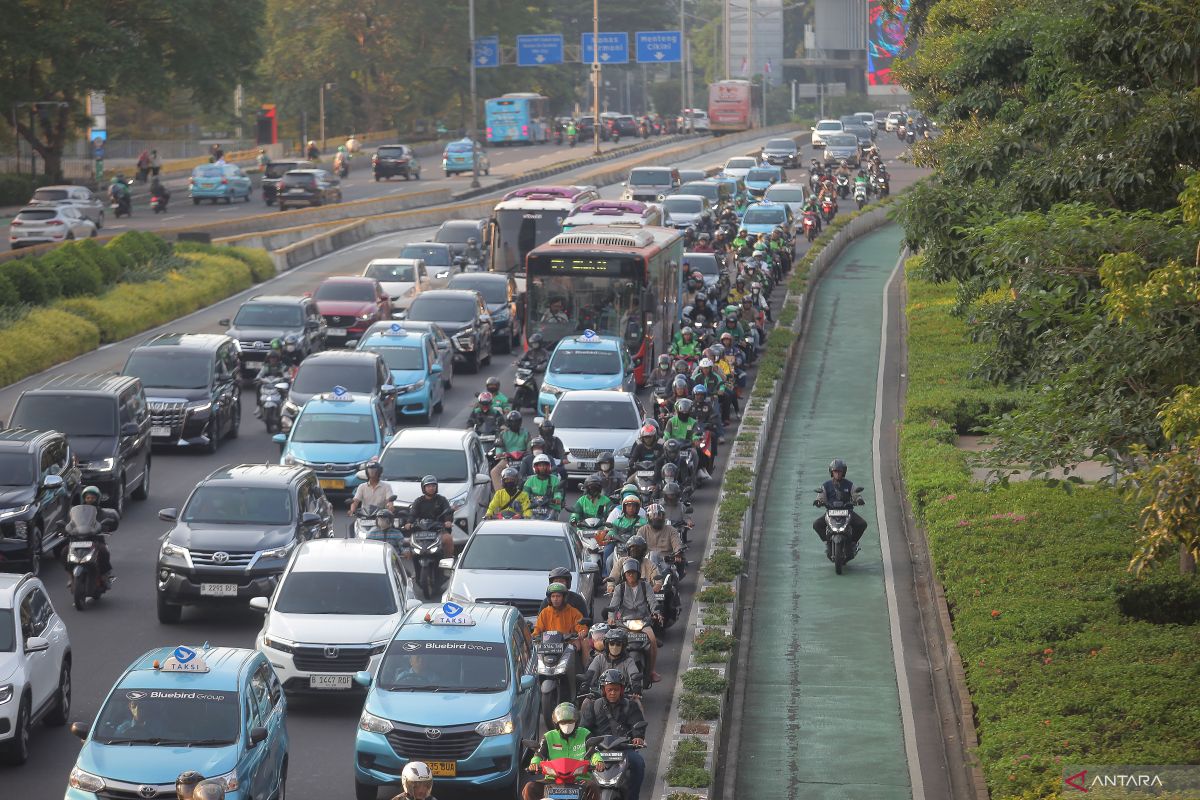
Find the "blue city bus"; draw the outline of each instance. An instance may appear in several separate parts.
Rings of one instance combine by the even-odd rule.
[[[490,144],[507,144],[520,143],[529,144],[548,141],[551,132],[548,97],[533,93],[507,93],[498,98],[488,99],[485,104],[485,123],[486,141]]]

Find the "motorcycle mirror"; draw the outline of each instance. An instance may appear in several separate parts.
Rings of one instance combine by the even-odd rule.
[[[286,391],[291,388],[289,382],[285,381],[281,381],[274,384],[274,388],[280,391]]]
[[[312,512],[305,512],[301,517],[301,523],[303,526],[310,527],[319,524],[321,520],[320,516]]]
[[[857,494],[861,493],[864,491],[864,487],[855,487],[854,493]]]
[[[529,739],[524,739],[520,741],[526,749],[535,750],[539,747],[539,743],[533,740]]]

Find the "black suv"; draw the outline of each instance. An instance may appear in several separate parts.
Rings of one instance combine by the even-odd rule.
[[[454,360],[465,364],[469,372],[476,372],[482,366],[491,363],[493,326],[492,319],[482,295],[474,290],[443,289],[423,292],[414,299],[407,312],[407,318],[419,321],[437,322],[450,336],[455,352]]]
[[[375,182],[385,178],[389,179],[394,176],[403,176],[405,180],[414,179],[420,180],[421,168],[419,160],[411,147],[401,144],[381,145],[372,158],[372,162]]]
[[[481,255],[481,263],[487,264],[487,220],[452,220],[442,223],[434,235],[433,242],[448,244],[453,256],[464,256],[469,238],[474,238]]]
[[[167,333],[156,336],[132,350],[122,370],[122,374],[139,378],[145,387],[151,416],[151,436],[155,445],[199,446],[209,453],[215,453],[222,438],[236,438],[239,432],[241,413],[239,376],[241,367],[237,343],[231,337],[219,334],[190,334]]]
[[[389,426],[396,426],[394,397],[396,388],[391,384],[391,373],[380,354],[364,351],[350,351],[334,350],[315,354],[304,361],[296,372],[294,381],[282,411],[284,432],[289,430],[305,403],[316,395],[332,391],[335,386],[342,386],[354,395],[369,395],[379,399]]]
[[[246,601],[255,596],[271,597],[295,547],[300,541],[333,536],[332,507],[319,486],[316,476],[309,468],[272,465],[232,465],[218,469],[202,480],[191,493],[182,509],[169,508],[159,511],[160,520],[176,523],[160,540],[156,580],[157,614],[161,623],[174,623],[180,620],[182,607],[221,599]]]
[[[141,382],[135,377],[106,374],[68,374],[52,378],[39,388],[23,392],[18,400],[10,423],[11,427],[38,430],[56,430],[65,434],[82,473],[81,480],[84,485],[96,485],[107,497],[106,503],[120,512],[124,511],[126,496],[143,501],[149,494],[151,463],[150,413]]]
[[[788,167],[802,167],[802,154],[795,140],[788,138],[770,139],[762,148],[760,152],[760,161],[766,164]]]
[[[501,272],[470,272],[453,275],[448,284],[447,289],[478,291],[483,297],[492,320],[494,348],[501,353],[509,353],[520,343],[523,317],[524,298],[519,295],[515,279],[511,273]]]
[[[313,299],[305,296],[264,295],[253,297],[242,304],[233,319],[222,319],[218,324],[227,328],[226,335],[238,340],[243,377],[254,377],[264,362],[272,340],[278,338],[283,341],[285,364],[295,365],[312,353],[323,350],[325,346],[326,324]]]
[[[73,459],[67,438],[59,432],[21,429],[0,430],[0,568],[19,563],[27,572],[38,573],[43,554],[50,552],[62,541],[61,524],[65,524],[68,512],[80,493],[80,472]]]
[[[266,205],[271,206],[276,202],[279,184],[286,173],[293,170],[303,170],[312,169],[317,166],[308,160],[283,160],[270,162],[265,169],[260,184],[262,195]]]
[[[319,169],[292,170],[285,174],[277,189],[278,210],[285,211],[288,207],[307,206],[313,207],[342,202],[342,192],[339,180],[329,172]]]

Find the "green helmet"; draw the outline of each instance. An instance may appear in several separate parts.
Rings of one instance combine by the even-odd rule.
[[[547,585],[546,595],[549,596],[555,593],[559,593],[565,596],[568,590],[564,584],[559,582],[554,582]]]
[[[102,494],[98,487],[91,485],[84,488],[81,493],[81,498],[85,498],[89,495],[93,495],[98,500],[101,498]]]
[[[577,722],[578,716],[576,707],[572,703],[564,702],[556,706],[552,713],[552,722],[556,727],[565,722]]]
[[[629,483],[622,486],[621,493],[622,500],[626,497],[631,495],[640,497],[639,491],[636,485]]]
[[[283,340],[280,338],[273,338],[270,343],[270,348],[273,350],[283,350]]]

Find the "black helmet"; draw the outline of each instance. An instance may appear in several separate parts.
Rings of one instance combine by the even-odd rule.
[[[619,685],[624,689],[625,682],[623,673],[617,669],[609,669],[602,672],[600,683],[601,687],[609,685]]]
[[[676,377],[672,384],[672,389],[682,389],[686,392],[689,388],[689,381],[681,375]]]
[[[597,469],[603,472],[603,465],[608,464],[610,473],[615,467],[615,461],[613,453],[610,451],[603,451],[600,455],[597,461]]]
[[[601,491],[603,487],[603,478],[597,474],[592,474],[583,482],[583,488],[588,495],[593,495],[593,490],[595,490],[594,494],[598,495]]]
[[[543,452],[546,448],[546,441],[541,435],[535,436],[530,440],[529,446],[531,451],[539,447]]]
[[[187,771],[182,773],[177,777],[176,784],[176,788],[177,794],[181,788],[191,789],[205,780],[204,776],[200,773],[195,771]]]
[[[519,478],[519,471],[514,467],[507,467],[502,471],[501,476],[502,484],[505,489],[510,491],[518,486]]]
[[[543,420],[538,429],[542,436],[546,438],[549,438],[553,436],[555,431],[555,427],[553,423],[548,420]]]
[[[691,413],[693,405],[691,400],[687,398],[681,398],[675,405],[676,412],[684,418]]]
[[[663,528],[666,517],[665,509],[659,503],[653,503],[647,510],[647,518],[650,525],[657,530]]]
[[[644,556],[648,548],[645,538],[640,535],[636,534],[626,542],[628,552],[632,558],[639,559]],[[633,552],[635,547],[640,548],[641,551],[638,555]]]
[[[523,419],[520,411],[512,410],[506,416],[506,423],[508,427],[514,431],[516,431],[520,429]]]
[[[618,643],[624,647],[628,642],[628,634],[624,628],[616,627],[610,627],[605,634],[604,639],[605,645],[615,642]]]
[[[544,339],[541,333],[535,333],[528,337],[528,344],[530,349],[538,349],[542,347]]]
[[[835,458],[829,465],[829,473],[831,477],[835,471],[839,471],[842,473],[842,477],[845,478],[847,473],[847,467],[845,462],[839,458]]]
[[[370,461],[365,465],[364,470],[369,473],[372,471],[375,471],[382,474],[382,464],[378,461]]]
[[[557,567],[550,570],[548,574],[548,579],[552,582],[559,580],[567,581],[568,585],[571,579],[571,574],[570,570],[564,567]]]
[[[675,360],[672,366],[673,371],[678,375],[682,375],[688,372],[688,366],[686,360],[680,358]]]
[[[658,369],[665,371],[669,370],[671,366],[671,359],[669,355],[664,353],[659,355],[656,362],[656,365]]]
[[[426,474],[421,480],[421,488],[422,490],[429,485],[438,486],[438,481],[437,477],[431,474]]]
[[[485,386],[487,391],[494,394],[498,392],[500,388],[500,382],[498,377],[491,376],[486,379]]]
[[[681,485],[675,481],[667,481],[664,485],[662,490],[664,499],[680,497],[682,492]]]
[[[666,458],[672,461],[677,460],[683,447],[678,439],[669,439],[664,446],[664,454]]]

